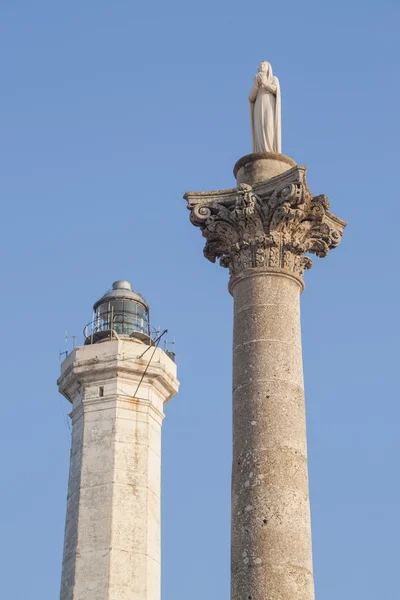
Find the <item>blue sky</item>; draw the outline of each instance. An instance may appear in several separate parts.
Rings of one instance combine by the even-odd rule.
[[[398,386],[399,294],[398,194],[399,84],[398,3],[393,1],[273,2],[180,1],[143,3],[121,0],[20,1],[0,0],[0,50],[1,58],[0,134],[2,233],[0,240],[3,291],[1,295],[2,433],[0,441],[2,492],[0,496],[2,591],[7,600],[55,600],[59,592],[70,440],[64,417],[69,405],[58,395],[59,351],[66,349],[64,330],[78,337],[90,318],[92,303],[117,279],[128,279],[149,301],[154,321],[175,337],[181,392],[167,407],[163,430],[163,600],[229,598],[232,300],[227,291],[227,272],[203,259],[201,233],[189,224],[183,192],[232,187],[234,162],[251,150],[247,97],[259,61],[269,59],[282,85],[283,151],[308,168],[308,182],[314,194],[327,193],[334,213],[349,222],[342,245],[323,260],[315,259],[301,299],[316,593],[318,600],[397,600],[400,479],[398,473],[400,411]]]

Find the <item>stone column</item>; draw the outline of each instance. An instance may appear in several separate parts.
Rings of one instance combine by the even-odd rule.
[[[305,269],[311,267],[311,259],[303,254],[310,252],[322,257],[339,244],[345,223],[330,213],[326,196],[312,197],[306,182],[305,170],[283,154],[247,155],[235,165],[238,188],[222,191],[186,194],[193,224],[198,225],[207,241],[204,251],[206,257],[214,263],[217,257],[230,271],[229,289],[234,298],[232,521],[231,538],[231,600],[314,600],[308,479],[299,297],[304,287],[302,276]]]
[[[161,425],[163,417],[163,404],[177,393],[176,365],[161,349],[157,349],[145,373],[153,349],[135,340],[113,340],[77,348],[62,364],[62,373],[58,383],[60,392],[73,403],[72,418],[72,440],[61,592],[61,600],[160,600],[160,488],[161,466]]]
[[[310,600],[314,597],[313,590],[310,517],[308,490],[305,415],[302,366],[299,295],[303,286],[298,278],[261,268],[248,270],[231,281],[230,289],[234,297],[233,394],[232,536],[232,600],[261,599]]]

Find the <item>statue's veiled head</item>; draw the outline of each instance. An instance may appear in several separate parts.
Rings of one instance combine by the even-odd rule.
[[[266,74],[268,78],[272,77],[272,69],[271,64],[267,61],[263,61],[259,64],[258,68],[258,72],[262,73],[266,73]]]

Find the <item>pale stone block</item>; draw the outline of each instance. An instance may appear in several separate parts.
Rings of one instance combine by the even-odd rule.
[[[306,456],[306,428],[304,404],[304,393],[301,386],[283,381],[268,382],[256,380],[252,384],[247,386],[245,391],[241,389],[234,393],[234,431],[238,431],[243,438],[248,440],[247,449],[253,449],[276,448],[281,447],[298,452]]]
[[[234,352],[234,368],[233,387],[234,391],[239,387],[245,388],[248,383],[256,379],[261,379],[265,381],[272,380],[286,381],[299,385],[303,385],[303,372],[300,348],[286,344],[273,340],[275,341],[252,341],[248,344],[238,345]]]
[[[148,455],[148,487],[152,492],[157,494],[161,488],[161,458],[159,454],[150,449]]]
[[[236,313],[235,337],[233,341],[234,350],[242,341],[245,334],[245,342],[253,340],[278,340],[283,343],[294,344],[301,349],[301,332],[298,306],[294,307],[287,304],[264,304],[261,306],[244,306],[241,310]]]
[[[149,595],[148,590],[148,559],[145,554],[121,550],[113,547],[110,553],[110,578],[108,588],[108,598],[122,600],[153,600]],[[153,598],[156,600],[160,598]]]
[[[74,581],[71,599],[75,600],[109,600],[108,586],[110,569],[110,549],[104,549],[94,550],[90,552],[77,553],[74,572]]]
[[[147,520],[148,506],[148,492],[147,487],[143,486],[130,485],[118,483],[114,483],[113,490],[112,513],[112,532],[113,546],[128,551],[132,550],[145,552],[146,548],[147,531],[143,524]]]
[[[245,183],[251,185],[258,183],[279,175],[291,169],[296,163],[294,160],[282,154],[275,152],[266,152],[264,153],[255,153],[242,157],[236,164],[234,168],[234,174],[237,180],[238,185]]]

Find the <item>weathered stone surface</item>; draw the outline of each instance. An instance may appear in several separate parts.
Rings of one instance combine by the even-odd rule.
[[[221,265],[230,269],[229,289],[234,299],[233,373],[233,443],[231,549],[231,600],[314,600],[304,392],[300,321],[300,293],[304,290],[303,273],[312,263],[308,253],[323,257],[340,243],[346,223],[330,212],[328,199],[323,195],[314,197],[307,186],[306,169],[283,155],[266,153],[245,156],[235,165],[238,188],[208,192],[189,192],[185,194],[192,223],[200,228],[206,240],[204,256],[214,263],[218,257]]]
[[[115,340],[77,348],[63,363],[58,389],[73,403],[72,419],[73,427],[61,594],[61,600],[160,600],[160,490],[161,468],[161,427],[164,403],[174,396],[178,389],[175,364],[161,350],[157,349],[141,385],[137,388],[150,357],[150,352],[140,358],[147,346],[134,341]],[[99,394],[100,385],[103,389],[103,396]]]
[[[286,271],[302,276],[305,269],[309,269],[312,263],[311,258],[304,254],[311,253],[324,258],[329,251],[339,245],[346,223],[329,212],[329,201],[325,195],[313,197],[306,183],[306,168],[297,165],[274,177],[261,181],[256,180],[270,170],[262,165],[275,162],[266,155],[256,155],[256,160],[250,161],[238,169],[238,175],[250,165],[253,170],[251,178],[253,184],[239,183],[238,188],[208,192],[188,192],[184,195],[188,202],[192,223],[200,228],[207,241],[204,250],[204,256],[214,263],[219,257],[221,266],[228,267],[232,276],[236,276],[247,269],[265,267]],[[274,161],[286,168],[287,164],[281,159]]]
[[[265,153],[261,154],[253,153],[243,157],[236,163],[233,171],[238,185],[243,183],[253,185],[279,175],[297,165],[295,161],[285,155],[277,153]]]
[[[308,491],[307,448],[300,322],[300,293],[304,290],[303,273],[312,263],[308,253],[323,257],[339,245],[346,223],[331,213],[327,196],[312,196],[306,181],[306,170],[285,155],[267,153],[244,156],[235,166],[238,188],[208,192],[189,192],[185,194],[192,223],[199,227],[206,240],[204,256],[214,263],[218,257],[220,264],[230,270],[229,290],[234,299],[233,371],[233,440],[231,562],[231,600],[314,600],[312,562],[310,511]]]
[[[302,285],[295,277],[253,269],[232,282],[231,289],[234,299],[233,410],[232,527],[232,600],[254,599],[269,600],[313,600],[311,537],[307,466],[305,416],[302,364],[299,297]]]

